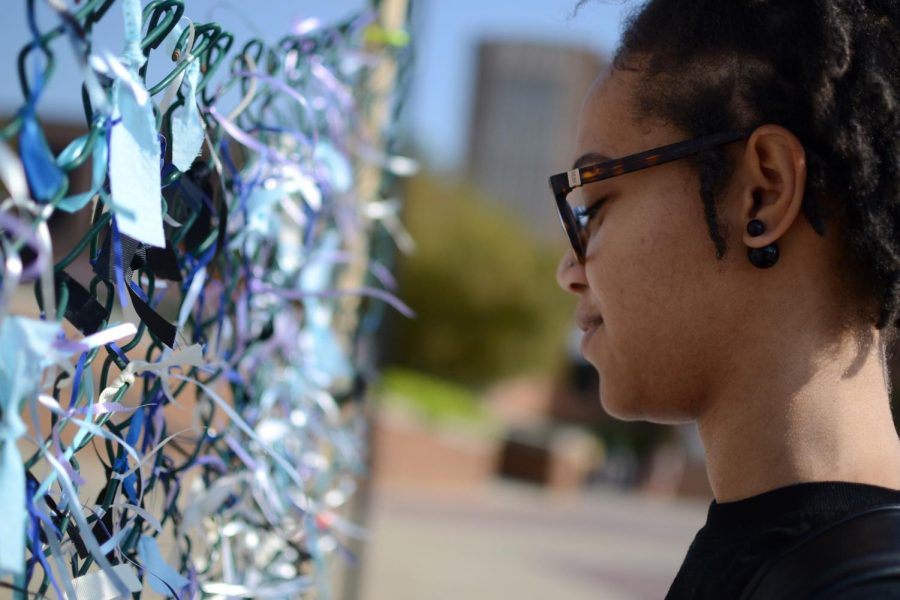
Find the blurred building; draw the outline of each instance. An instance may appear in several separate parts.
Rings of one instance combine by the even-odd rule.
[[[599,55],[584,49],[524,42],[493,41],[482,43],[479,49],[478,69],[469,142],[467,171],[469,178],[485,192],[503,206],[518,212],[539,236],[559,236],[559,224],[547,181],[550,174],[567,169],[571,162],[581,105],[591,84],[603,67],[604,61]]]

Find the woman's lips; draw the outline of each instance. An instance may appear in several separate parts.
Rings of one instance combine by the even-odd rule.
[[[576,323],[578,327],[582,332],[587,333],[591,330],[595,329],[598,325],[602,324],[603,320],[599,314],[579,313],[576,314]]]
[[[578,327],[582,330],[583,334],[580,345],[582,355],[585,355],[588,343],[593,335],[603,322],[602,318],[598,316],[586,315],[578,315],[576,319]]]

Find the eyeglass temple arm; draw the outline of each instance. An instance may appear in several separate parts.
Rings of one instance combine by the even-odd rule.
[[[713,134],[685,142],[679,142],[605,163],[607,167],[595,173],[585,173],[585,171],[596,170],[599,165],[590,165],[570,170],[550,177],[550,186],[556,196],[565,195],[585,183],[589,183],[636,170],[685,158],[716,147],[748,137],[754,129],[739,129]]]

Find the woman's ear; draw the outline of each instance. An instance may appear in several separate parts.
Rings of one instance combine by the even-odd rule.
[[[806,162],[804,149],[798,138],[786,128],[776,125],[767,124],[756,129],[748,139],[738,167],[743,173],[740,195],[740,211],[742,240],[747,247],[760,248],[775,242],[785,234],[800,214],[806,182]],[[752,219],[763,223],[764,233],[753,237],[747,231],[747,225]]]

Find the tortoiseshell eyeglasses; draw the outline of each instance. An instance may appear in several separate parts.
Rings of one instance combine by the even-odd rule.
[[[584,263],[587,241],[587,224],[593,213],[599,205],[599,201],[587,206],[571,206],[567,200],[568,194],[576,188],[592,183],[695,155],[720,146],[749,137],[753,129],[741,129],[707,135],[645,151],[620,158],[582,166],[575,165],[574,169],[550,176],[549,182],[555,198],[561,222],[568,236],[576,257],[580,263]]]

